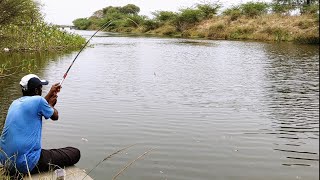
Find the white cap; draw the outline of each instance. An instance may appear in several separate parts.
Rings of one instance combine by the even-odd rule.
[[[48,85],[49,83],[49,82],[45,80],[41,80],[37,75],[31,74],[29,74],[25,76],[21,79],[20,84],[23,90],[26,91],[29,89],[27,88],[35,88],[39,86],[40,85]]]

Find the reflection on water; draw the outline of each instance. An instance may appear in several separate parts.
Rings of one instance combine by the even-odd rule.
[[[312,146],[315,140],[319,140],[319,60],[318,47],[308,46],[298,46],[281,44],[279,45],[267,46],[266,49],[269,58],[273,60],[270,63],[267,68],[268,72],[267,76],[269,84],[267,88],[269,92],[266,95],[269,101],[267,102],[273,117],[272,131],[276,133],[278,138],[286,139],[283,143],[278,143],[273,149],[277,151],[287,152],[287,160],[282,165],[290,166],[294,165],[301,166],[311,166],[310,161],[316,161],[318,164],[319,158],[318,149],[306,149],[306,146]]]
[[[90,174],[96,179],[107,179],[118,172],[121,167],[152,147],[156,148],[147,156],[137,162],[122,175],[121,179],[169,179],[182,180],[236,179],[319,179],[319,55],[318,46],[309,46],[289,44],[271,44],[252,42],[193,40],[135,37],[125,37],[101,33],[92,40],[92,46],[84,50],[78,59],[65,82],[57,106],[61,118],[59,122],[44,122],[43,143],[46,148],[54,148],[64,146],[78,146],[83,154],[78,166],[90,170],[105,156],[130,144],[138,143],[129,150],[100,165]],[[11,101],[20,95],[18,84],[21,77],[31,70],[52,82],[58,82],[76,53],[66,55],[17,55],[1,54],[1,64],[9,64],[6,73],[13,75],[0,79],[0,103],[1,111],[0,120],[3,124],[6,111]],[[94,33],[89,31],[80,31],[87,39]],[[23,59],[35,59],[34,63],[23,65]],[[22,65],[26,68],[15,68]]]

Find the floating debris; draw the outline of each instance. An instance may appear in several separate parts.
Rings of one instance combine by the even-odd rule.
[[[189,40],[184,40],[182,41],[178,41],[177,44],[186,44],[196,46],[207,46],[207,47],[211,46],[215,46],[216,45],[211,42],[207,41],[203,41]]]
[[[88,139],[84,138],[80,139],[83,141],[88,142]]]

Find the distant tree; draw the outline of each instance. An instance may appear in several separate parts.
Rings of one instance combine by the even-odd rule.
[[[103,10],[97,10],[99,11],[95,11],[91,17],[102,18],[103,18],[104,15]]]
[[[269,5],[267,3],[261,2],[250,2],[240,5],[240,7],[242,14],[247,16],[252,17],[259,16],[267,13],[268,11]]]
[[[176,18],[175,23],[177,30],[182,31],[186,30],[188,27],[193,25],[198,22],[199,22],[204,19],[205,15],[202,11],[198,9],[187,8],[185,9],[181,9],[179,14],[178,15],[177,20]]]
[[[232,21],[236,20],[243,15],[241,10],[239,6],[234,6],[229,8],[225,10],[224,10],[222,14],[225,15],[230,16]]]
[[[203,12],[205,17],[208,18],[212,17],[212,16],[217,14],[219,9],[221,8],[221,4],[217,2],[215,3],[211,3],[203,2],[205,3],[197,4],[197,9]]]
[[[159,23],[153,20],[148,20],[150,19],[146,20],[145,20],[143,24],[144,30],[145,32],[156,29],[157,28],[160,26]]]
[[[168,22],[176,19],[178,15],[177,13],[170,11],[158,11],[151,13],[155,16],[155,20],[161,22]]]
[[[290,11],[294,9],[294,6],[293,6],[289,4],[282,4],[278,2],[274,2],[270,4],[271,10],[274,13],[280,14],[284,14],[288,15],[290,12]]]
[[[89,29],[87,28],[91,25],[91,21],[89,19],[85,18],[79,18],[73,21],[74,27],[75,25],[78,29],[82,30],[84,30]]]
[[[123,21],[123,26],[126,27],[140,27],[140,25],[142,25],[146,19],[148,17],[144,16],[135,15],[128,17],[127,17],[124,19],[123,19],[122,23]]]
[[[205,12],[204,14],[201,10],[188,8],[186,9],[181,9],[180,11],[181,13],[179,15],[179,20],[192,24],[198,22],[204,18],[205,16]]]
[[[119,7],[108,6],[108,7],[103,8],[102,10],[104,15],[115,13],[119,13],[121,8]]]
[[[273,0],[274,3],[278,5],[278,10],[280,6],[285,7],[291,7],[291,9],[299,9],[302,14],[305,13],[320,13],[318,12],[319,8],[319,0]]]
[[[121,7],[120,10],[121,13],[134,15],[139,13],[140,12],[140,8],[137,6],[133,4],[128,4],[128,5]]]

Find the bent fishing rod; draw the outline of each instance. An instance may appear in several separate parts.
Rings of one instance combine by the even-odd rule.
[[[100,31],[110,26],[113,21],[111,20],[106,23],[91,36],[82,47],[81,49],[75,57],[67,70],[62,79],[60,82],[60,87],[66,78],[68,74],[68,73],[73,65],[80,54],[84,49],[92,38]]]

